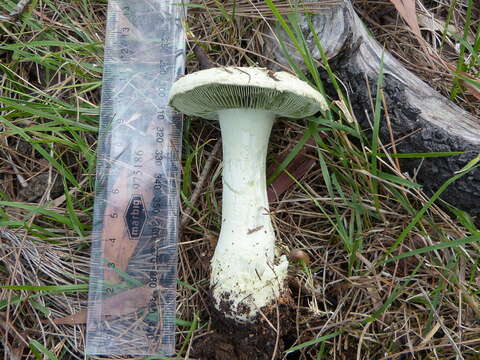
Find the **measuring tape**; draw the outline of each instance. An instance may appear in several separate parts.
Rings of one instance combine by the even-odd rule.
[[[167,101],[171,85],[184,71],[185,55],[183,25],[185,7],[177,0],[109,0],[108,9],[97,169],[87,328],[86,353],[92,355],[170,355],[175,353],[175,310],[178,221],[178,190],[182,119],[168,108]]]

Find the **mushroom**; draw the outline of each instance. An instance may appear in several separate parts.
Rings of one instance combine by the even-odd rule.
[[[254,322],[260,313],[260,309],[273,303],[282,293],[288,266],[287,258],[283,255],[278,257],[275,250],[275,235],[270,217],[266,188],[266,157],[270,132],[276,117],[303,118],[314,114],[327,106],[321,94],[305,82],[286,72],[273,73],[269,70],[253,67],[224,67],[202,70],[185,76],[176,81],[171,88],[169,103],[174,109],[187,115],[220,121],[223,152],[223,181],[221,230],[211,265],[211,285],[215,307],[226,317],[241,322]]]

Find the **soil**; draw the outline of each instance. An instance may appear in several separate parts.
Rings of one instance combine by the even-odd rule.
[[[267,312],[263,311],[267,317],[269,322],[262,318],[257,319],[256,323],[250,324],[239,324],[230,319],[226,319],[217,309],[211,309],[211,316],[213,331],[202,336],[194,341],[192,356],[204,360],[267,360],[279,358],[287,346],[290,331],[294,328],[295,319],[294,314],[291,310],[289,304],[282,304],[278,306],[278,310],[274,307]],[[276,329],[280,330],[277,337]]]
[[[57,175],[52,175],[51,180],[48,172],[44,172],[32,178],[28,182],[28,186],[20,189],[18,192],[18,199],[22,201],[32,202],[37,201],[47,192],[49,186],[51,186],[50,193],[50,198],[54,199],[59,196],[63,193],[63,185],[61,177]],[[52,182],[53,180],[53,184],[49,184]]]

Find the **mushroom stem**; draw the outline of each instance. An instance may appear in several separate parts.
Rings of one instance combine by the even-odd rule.
[[[222,135],[223,153],[223,176],[222,223],[220,235],[212,262],[212,270],[211,283],[217,308],[223,311],[227,317],[242,321],[251,321],[258,315],[261,308],[274,302],[281,293],[288,266],[286,257],[275,258],[275,235],[269,214],[266,187],[266,157],[270,132],[276,115],[270,111],[246,109],[228,109],[218,111]]]

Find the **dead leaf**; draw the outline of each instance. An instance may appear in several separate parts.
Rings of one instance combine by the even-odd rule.
[[[314,149],[312,141],[309,141],[305,146],[289,164],[286,169],[290,175],[284,172],[277,177],[272,183],[267,190],[268,200],[270,202],[278,200],[280,195],[289,189],[295,182],[292,177],[298,179],[304,175],[316,164],[316,160],[306,155],[308,155],[310,149]],[[268,170],[271,174],[274,170],[273,168]]]
[[[87,310],[81,310],[81,311],[75,314],[59,318],[51,319],[51,323],[52,322],[57,325],[69,325],[82,324],[86,323],[87,317]],[[43,322],[47,323],[50,321],[45,321]]]
[[[471,95],[472,95],[478,100],[480,100],[480,89],[477,87],[465,81],[462,81],[463,86],[469,91]]]
[[[208,240],[211,248],[214,249],[215,249],[218,242],[218,236],[210,233],[206,235],[206,239]]]
[[[480,79],[477,78],[465,72],[457,72],[456,66],[452,64],[448,63],[447,67],[453,74],[457,74],[465,79],[468,79],[476,83],[480,83]],[[480,100],[480,88],[476,86],[468,81],[464,80],[461,80],[462,85],[467,89],[467,91],[477,99]]]
[[[304,175],[316,164],[316,160],[310,158],[306,159],[302,156],[292,161],[287,168],[287,170],[291,175],[291,177],[285,173],[283,173],[276,178],[267,191],[269,203],[275,200],[278,200],[280,195],[289,189],[295,182],[292,177],[297,179],[302,177]]]
[[[105,299],[102,304],[102,316],[119,316],[128,314],[139,310],[147,306],[154,292],[158,288],[153,288],[149,286],[143,286],[134,288],[125,291],[111,296]],[[58,325],[67,325],[84,324],[87,320],[87,308],[75,314],[67,316],[61,318],[51,319],[52,322]]]
[[[398,11],[400,15],[409,26],[411,31],[416,35],[419,40],[423,43],[421,34],[418,22],[416,11],[416,0],[390,0]]]

